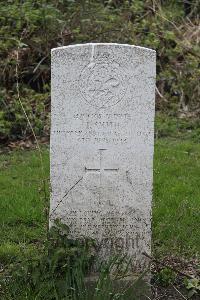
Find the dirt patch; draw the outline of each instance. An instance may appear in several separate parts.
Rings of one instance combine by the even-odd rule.
[[[152,262],[151,267],[152,276],[153,274],[151,285],[152,283],[152,300],[158,300],[163,299],[170,300],[189,299],[188,294],[189,290],[186,289],[185,284],[185,280],[192,280],[193,277],[199,279],[200,277],[199,262],[197,258],[187,260],[182,258],[170,256],[166,256],[163,260],[159,261],[157,260]],[[168,269],[172,271],[175,276],[173,281],[173,278],[171,278],[172,283],[169,283],[170,279],[169,277],[163,278],[163,282],[161,283],[162,278],[158,276],[164,270]],[[191,299],[198,300],[200,299],[200,293],[196,293]]]

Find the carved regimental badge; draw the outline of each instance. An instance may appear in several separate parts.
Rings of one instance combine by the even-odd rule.
[[[122,100],[124,94],[125,96],[127,79],[125,77],[125,73],[118,63],[112,61],[108,62],[102,60],[98,61],[99,60],[92,62],[85,67],[82,71],[80,75],[79,81],[79,85],[80,91],[84,99],[90,104],[95,107],[100,108],[104,108],[115,105]]]

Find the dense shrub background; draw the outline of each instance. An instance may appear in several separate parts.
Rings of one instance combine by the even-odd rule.
[[[1,57],[0,76],[0,143],[6,143],[15,139],[31,137],[32,133],[20,105],[16,82],[16,67],[18,63],[18,71],[20,99],[38,136],[49,135],[50,93],[50,48],[76,43],[95,42],[109,42],[126,43],[153,48],[157,51],[157,86],[156,109],[163,112],[176,117],[196,118],[200,113],[200,88],[199,84],[200,72],[200,51],[199,47],[200,35],[199,15],[200,11],[200,1],[189,1],[189,8],[180,0],[175,1],[171,0],[162,1],[156,0],[139,1],[111,0],[105,1],[101,0],[40,0],[2,0],[0,4],[0,53]]]

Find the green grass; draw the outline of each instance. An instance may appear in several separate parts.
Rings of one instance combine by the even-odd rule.
[[[44,188],[42,172],[40,165],[40,160],[37,151],[14,151],[7,154],[2,154],[0,157],[0,218],[1,225],[0,236],[0,262],[7,263],[11,262],[14,258],[35,255],[38,250],[39,250],[45,237],[46,231],[46,226],[45,209],[47,205],[44,198]],[[48,189],[49,165],[49,155],[48,151],[45,147],[43,150],[43,157],[46,176],[46,183]]]
[[[154,190],[153,213],[153,250],[155,255],[159,256],[171,254],[185,256],[195,256],[200,248],[199,231],[200,199],[199,177],[200,173],[200,145],[188,138],[183,140],[179,139],[173,139],[168,137],[156,140],[154,162]],[[0,262],[4,264],[8,264],[18,258],[35,256],[39,254],[46,236],[46,228],[47,220],[45,212],[48,206],[47,201],[44,200],[44,196],[40,160],[37,151],[14,151],[0,156],[0,218],[1,222],[0,241]],[[49,167],[49,152],[47,146],[42,151],[47,185],[48,187]]]
[[[199,186],[200,166],[200,144],[197,144],[190,140],[174,140],[168,138],[156,140],[154,162],[154,191],[153,214],[153,248],[155,253],[158,254],[162,253],[164,255],[171,254],[175,255],[190,256],[196,255],[200,248],[199,230],[200,212],[200,190]]]

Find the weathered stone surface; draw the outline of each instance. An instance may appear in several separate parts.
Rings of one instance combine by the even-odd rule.
[[[146,258],[142,254],[143,250],[150,254],[151,244],[151,201],[153,161],[154,115],[155,65],[155,51],[140,47],[115,44],[83,44],[52,49],[52,102],[51,125],[51,184],[52,188],[50,220],[59,218],[70,227],[70,233],[73,238],[90,237],[95,239],[99,247],[99,257],[106,259],[115,253],[126,254],[133,258],[133,272],[141,271],[147,264]]]

